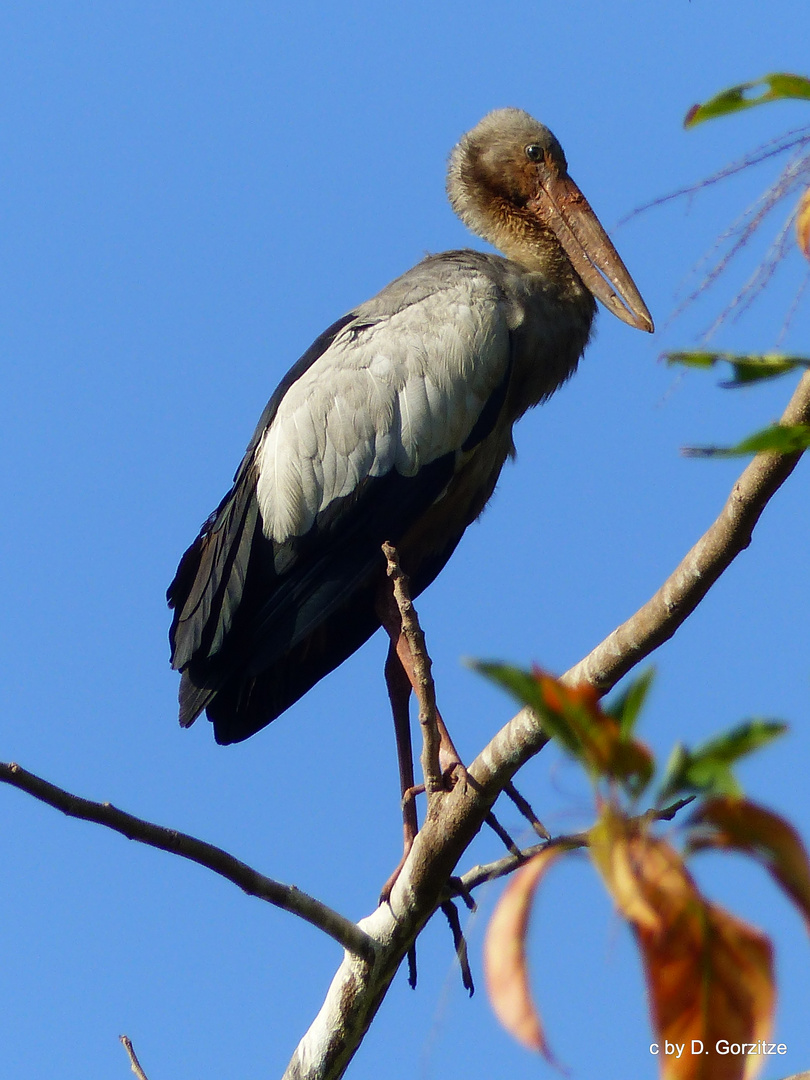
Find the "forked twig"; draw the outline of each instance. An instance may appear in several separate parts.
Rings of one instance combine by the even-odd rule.
[[[441,904],[441,909],[447,919],[452,933],[457,956],[461,970],[463,986],[472,998],[474,992],[474,984],[469,963],[467,943],[462,930],[457,909],[452,900],[448,899]]]
[[[489,881],[495,880],[511,873],[535,855],[551,847],[563,847],[570,851],[588,847],[588,834],[583,832],[550,838],[544,843],[536,844],[520,851],[516,857],[512,854],[486,864],[474,866],[462,876],[450,879],[449,890],[451,895],[458,895],[468,903],[472,890]],[[657,821],[671,821],[680,810],[695,800],[694,796],[680,799],[668,806],[658,810],[652,809],[638,816],[637,820],[641,823],[651,823]]]
[[[0,763],[0,780],[25,791],[69,816],[94,822],[120,833],[128,838],[182,857],[205,867],[236,884],[245,892],[299,916],[333,938],[345,949],[367,960],[375,957],[375,942],[358,926],[321,902],[293,886],[284,884],[267,877],[223,850],[189,835],[151,823],[120,810],[108,803],[97,803],[70,793],[27,771],[15,763]]]

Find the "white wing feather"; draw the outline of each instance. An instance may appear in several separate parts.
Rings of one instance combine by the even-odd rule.
[[[265,535],[279,543],[307,532],[318,514],[336,500],[350,494],[363,479],[385,475],[393,468],[410,477],[432,461],[463,446],[487,400],[505,375],[509,354],[507,315],[500,295],[485,274],[469,274],[462,280],[358,331],[350,325],[287,391],[257,450],[258,480],[257,493]]]

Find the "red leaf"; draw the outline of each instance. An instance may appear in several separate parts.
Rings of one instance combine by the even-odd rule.
[[[536,890],[542,877],[548,869],[566,850],[560,847],[550,847],[535,856],[516,872],[500,900],[489,923],[484,945],[484,969],[488,994],[496,1015],[505,1028],[528,1049],[540,1052],[552,1065],[556,1065],[545,1038],[540,1017],[531,994],[526,953],[526,940],[530,911]]]
[[[596,826],[591,831],[590,853],[623,915],[630,924],[641,949],[653,1023],[661,1049],[660,1064],[662,1080],[742,1080],[753,1075],[761,1065],[760,1056],[723,1054],[717,1047],[721,1042],[754,1044],[769,1037],[775,997],[770,943],[760,932],[703,898],[677,850],[606,805]],[[667,1054],[664,1049],[668,1043],[673,1049]]]
[[[799,909],[810,932],[810,861],[799,834],[788,822],[771,811],[743,799],[717,798],[703,803],[690,819],[690,824],[698,828],[690,837],[690,848],[694,851],[709,849],[729,849],[752,855],[763,865]]]

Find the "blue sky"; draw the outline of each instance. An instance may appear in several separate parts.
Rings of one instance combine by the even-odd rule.
[[[167,665],[165,590],[181,554],[226,489],[264,403],[285,371],[325,326],[420,259],[424,253],[474,244],[444,199],[444,164],[452,144],[490,108],[517,104],[548,124],[565,147],[571,171],[613,237],[660,327],[665,325],[692,266],[776,173],[776,164],[614,228],[628,210],[710,173],[774,134],[809,121],[806,104],[779,104],[684,133],[685,109],[724,86],[774,70],[807,71],[807,1],[689,3],[416,3],[407,4],[7,3],[0,14],[0,331],[2,338],[3,577],[0,754],[70,789],[205,838],[357,918],[370,911],[400,847],[395,753],[382,676],[384,642],[375,640],[268,729],[239,747],[216,748],[206,721],[183,733],[176,724],[176,676]],[[597,334],[574,381],[518,427],[519,462],[507,469],[491,506],[419,605],[435,664],[440,705],[462,753],[470,758],[511,714],[511,703],[459,664],[462,656],[500,657],[564,671],[643,602],[717,514],[739,466],[682,458],[683,444],[733,441],[780,415],[792,381],[731,394],[712,375],[675,373],[658,360],[663,348],[689,348],[757,262],[766,240],[745,252],[740,268],[652,340],[600,312]],[[117,1035],[129,1033],[151,1080],[278,1075],[318,1007],[340,955],[333,942],[197,868],[60,815],[5,787],[0,793],[1,1059],[4,1080],[61,1075],[93,1080],[130,1074]],[[810,831],[805,766],[810,752],[806,463],[765,512],[752,544],[656,661],[659,675],[641,732],[662,756],[678,737],[694,743],[753,714],[786,718],[792,732],[741,770],[748,793]],[[556,1054],[580,1077],[654,1076],[640,965],[585,861],[554,871],[536,914],[532,948],[536,989]],[[354,1077],[535,1077],[549,1070],[498,1030],[482,990],[469,1002],[454,969],[449,932],[435,919],[420,944],[420,985],[414,994],[400,974],[349,1074]],[[798,916],[756,867],[705,857],[698,875],[712,895],[775,935],[781,996],[775,1034],[790,1053],[764,1073],[772,1079],[810,1064],[807,977],[810,949]],[[588,825],[589,795],[570,765],[544,752],[519,783],[554,832]],[[719,348],[772,349],[807,265],[793,253],[756,309],[714,339]],[[499,889],[489,889],[468,931],[479,985],[481,933]],[[782,346],[806,354],[810,321],[805,301]],[[495,839],[483,836],[464,865],[498,855]],[[501,817],[519,834],[522,825],[506,806]]]

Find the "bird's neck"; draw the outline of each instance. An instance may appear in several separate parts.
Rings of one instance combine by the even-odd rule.
[[[485,202],[469,201],[463,207],[462,218],[470,228],[505,255],[508,259],[529,273],[539,274],[547,285],[554,289],[562,301],[591,308],[592,296],[580,278],[553,232],[539,222],[533,214],[516,207],[505,199],[493,198],[491,192]]]

